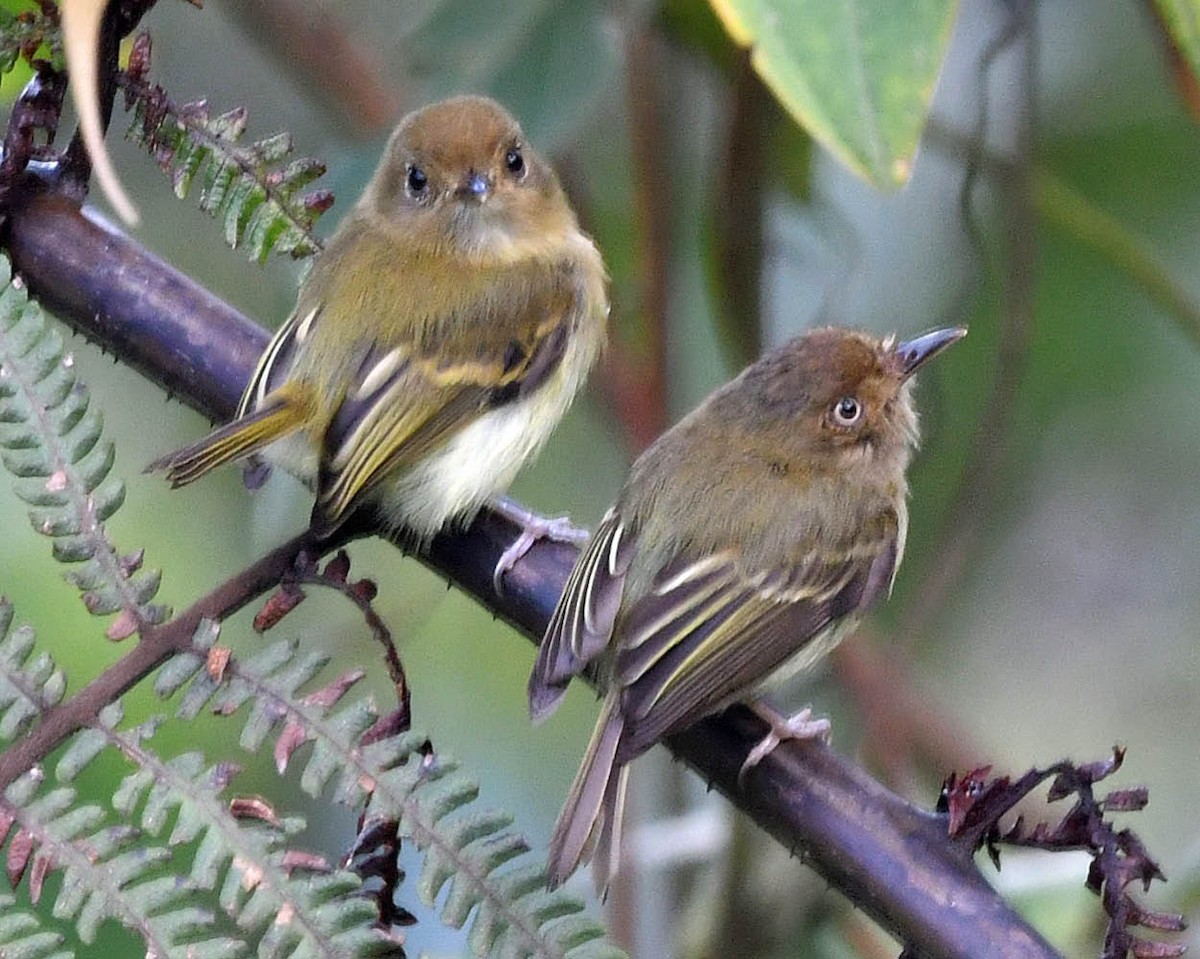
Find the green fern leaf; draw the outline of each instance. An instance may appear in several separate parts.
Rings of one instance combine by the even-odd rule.
[[[0,893],[0,956],[24,959],[72,959],[73,954],[62,948],[64,937],[60,934],[43,931],[41,919],[33,914],[18,909],[14,897]]]
[[[0,10],[0,74],[6,74],[14,68],[20,58],[30,63],[35,59],[48,59],[55,70],[61,71],[65,69],[65,58],[56,9],[47,5],[31,4],[25,9],[14,11],[11,4],[5,4]]]
[[[42,310],[29,300],[23,287],[13,281],[9,259],[0,255],[0,461],[16,478],[15,493],[30,506],[29,517],[35,530],[54,539],[53,554],[58,561],[86,564],[66,577],[83,591],[84,604],[96,615],[120,613],[130,622],[129,632],[139,623],[157,623],[166,618],[166,610],[150,602],[159,588],[159,573],[140,569],[140,555],[121,557],[108,539],[103,525],[124,502],[125,485],[111,474],[115,449],[102,438],[102,416],[91,407],[88,392],[75,375],[72,357],[65,352],[60,334],[50,327]]]
[[[0,741],[11,742],[26,731],[41,714],[61,700],[66,688],[66,678],[48,656],[40,655],[30,661],[35,648],[35,634],[29,626],[13,627],[14,610],[11,604],[0,596]]]
[[[290,159],[294,147],[290,133],[278,133],[255,142],[242,143],[248,122],[246,109],[238,107],[213,118],[203,100],[176,106],[161,87],[147,83],[150,42],[144,34],[136,39],[138,69],[120,74],[119,81],[125,92],[126,107],[134,111],[127,137],[148,149],[165,171],[170,171],[175,194],[186,199],[198,178],[200,183],[199,206],[204,212],[219,219],[228,245],[245,249],[252,260],[263,263],[273,252],[297,258],[310,256],[322,247],[312,230],[318,218],[333,204],[330,191],[305,189],[326,172],[324,164],[313,158]]]
[[[294,643],[279,642],[243,660],[234,656],[226,666],[226,684],[221,688],[199,667],[180,700],[179,714],[191,717],[206,705],[225,716],[248,706],[241,736],[243,747],[259,750],[274,733],[274,754],[280,771],[290,766],[301,743],[312,744],[300,781],[305,791],[349,805],[367,804],[366,820],[395,820],[401,835],[413,841],[424,857],[416,887],[420,899],[431,907],[445,893],[440,918],[452,927],[469,926],[468,938],[476,955],[583,959],[624,955],[605,939],[602,925],[584,915],[581,901],[560,891],[548,892],[542,862],[535,861],[526,841],[511,829],[511,817],[501,812],[475,809],[479,786],[449,758],[427,754],[428,737],[412,731],[363,744],[363,734],[377,722],[378,713],[367,697],[347,702],[340,697],[354,686],[356,673],[303,697],[300,689],[317,678],[327,657],[300,653]]]

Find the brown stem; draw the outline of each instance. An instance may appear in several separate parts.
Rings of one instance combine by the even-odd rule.
[[[948,839],[946,818],[923,811],[891,793],[833,751],[819,744],[785,743],[751,772],[743,792],[736,779],[746,754],[767,730],[762,721],[740,706],[672,738],[667,746],[876,920],[922,956],[961,959],[1050,959],[1056,952],[1010,908],[975,869],[969,856]],[[213,416],[230,416],[267,334],[114,229],[52,197],[34,195],[9,216],[7,241],[15,266],[32,290],[67,322],[121,358],[128,359],[188,403]],[[571,545],[541,541],[506,576],[504,594],[497,597],[491,584],[494,565],[519,530],[501,517],[487,512],[465,532],[438,536],[422,559],[532,640],[541,637],[577,552]],[[116,696],[168,655],[186,631],[182,625],[169,643],[152,631],[130,655],[140,657],[117,673],[106,673],[107,694]],[[42,760],[56,737],[40,729],[0,758],[0,771],[9,777]],[[71,699],[53,721],[58,740],[85,720],[82,703],[93,709],[101,695],[92,691],[87,700]],[[262,575],[262,589],[268,588],[291,562],[295,547]],[[221,601],[188,611],[189,622],[221,614]]]
[[[992,391],[978,425],[961,482],[943,520],[936,544],[927,554],[936,558],[909,600],[897,631],[901,643],[909,643],[926,632],[961,578],[984,533],[989,506],[1002,483],[1010,445],[1010,431],[1033,334],[1037,245],[1037,228],[1033,192],[1035,66],[1036,62],[1035,12],[1032,0],[1019,0],[1011,5],[1010,22],[1001,40],[1016,38],[1022,43],[1022,62],[1014,147],[1015,162],[997,171],[1004,197],[1006,250],[1005,277],[1000,316],[1000,333]],[[991,49],[997,53],[1004,44],[999,42]]]
[[[202,619],[221,621],[276,585],[291,568],[298,552],[311,541],[307,533],[284,544],[230,579],[178,616],[160,626],[146,628],[135,647],[124,657],[108,668],[72,697],[45,712],[30,734],[0,753],[0,792],[22,775],[39,764],[72,734],[88,726],[105,706],[115,701],[173,656],[191,649],[193,636]]]
[[[639,266],[638,279],[642,325],[638,349],[615,337],[604,371],[615,410],[632,452],[640,452],[668,426],[666,394],[666,343],[671,215],[667,185],[670,176],[660,99],[661,53],[654,25],[638,21],[628,26],[625,39],[627,109],[630,117],[634,192],[635,259]]]
[[[392,80],[395,70],[390,68],[367,38],[358,35],[348,25],[346,17],[332,7],[316,6],[304,0],[254,0],[226,5],[226,10],[253,43],[267,50],[294,78],[299,88],[318,99],[328,110],[330,117],[351,133],[360,136],[374,133],[394,122],[403,102],[403,92]]]
[[[711,176],[713,208],[715,212],[715,251],[719,273],[718,284],[722,309],[718,330],[724,353],[733,369],[739,369],[758,358],[762,350],[761,293],[764,240],[763,232],[765,157],[772,102],[745,52],[736,59],[732,81],[732,106],[721,167]]]

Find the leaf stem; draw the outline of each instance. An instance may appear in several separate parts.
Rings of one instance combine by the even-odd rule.
[[[1046,222],[1102,256],[1123,272],[1170,315],[1180,329],[1196,344],[1200,346],[1200,306],[1174,278],[1149,241],[1130,230],[1052,172],[1043,168],[1037,171],[1034,181],[1034,198],[1037,210]]]

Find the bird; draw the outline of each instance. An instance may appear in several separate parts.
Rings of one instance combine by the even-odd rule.
[[[300,286],[294,309],[260,358],[231,423],[149,465],[176,487],[190,483],[224,463],[258,454],[316,487],[310,529],[319,540],[331,536],[360,504],[372,503],[392,530],[403,530],[423,545],[446,526],[467,524],[483,505],[506,488],[522,465],[541,447],[586,379],[605,342],[608,311],[607,276],[601,254],[580,226],[553,170],[529,144],[517,121],[493,99],[467,94],[425,106],[400,120],[368,185]],[[507,550],[497,567],[496,583],[538,534],[575,535],[546,521]],[[509,513],[528,526],[532,517],[511,503]]]
[[[545,632],[528,684],[530,718],[540,723],[557,707],[571,679],[589,668],[604,694],[599,719],[551,837],[547,869],[550,888],[558,887],[591,855],[597,888],[603,894],[618,864],[622,809],[630,762],[661,740],[813,664],[835,646],[873,605],[888,594],[904,552],[908,520],[906,470],[918,441],[918,422],[911,395],[914,372],[967,332],[964,328],[940,329],[904,342],[833,326],[809,330],[749,366],[658,439],[636,460],[614,505],[608,510],[571,572]],[[785,723],[775,718],[771,732],[747,758],[743,774],[782,739],[827,735],[829,723],[804,711]]]

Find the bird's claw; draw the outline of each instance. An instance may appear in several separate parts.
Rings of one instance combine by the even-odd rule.
[[[494,589],[499,596],[503,594],[503,578],[532,547],[538,540],[547,539],[557,542],[577,544],[585,543],[589,537],[588,531],[574,526],[567,516],[548,518],[528,514],[522,523],[522,532],[505,550],[496,565],[493,576]]]
[[[772,711],[754,709],[755,713],[770,725],[770,732],[751,749],[738,774],[738,787],[743,789],[745,778],[748,773],[765,758],[783,741],[797,739],[819,739],[826,743],[830,742],[831,724],[827,718],[812,719],[812,708],[806,707],[799,712],[789,717],[782,719]]]

